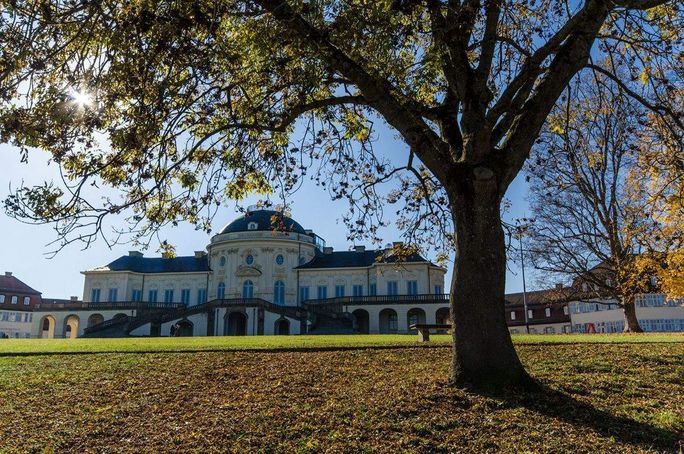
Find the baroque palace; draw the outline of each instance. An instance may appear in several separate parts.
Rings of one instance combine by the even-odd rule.
[[[146,257],[134,251],[102,267],[83,272],[85,279],[83,301],[45,300],[34,311],[31,337],[68,337],[259,335],[319,333],[387,333],[408,332],[411,323],[447,323],[449,318],[449,298],[444,293],[444,277],[446,270],[415,254],[400,259],[393,254],[394,248],[371,250],[356,246],[352,251],[334,251],[325,245],[324,240],[280,211],[268,210],[252,210],[230,223],[212,238],[206,250],[184,257]]]

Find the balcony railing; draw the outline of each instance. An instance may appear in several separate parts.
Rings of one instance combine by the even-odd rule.
[[[321,299],[311,299],[303,301],[303,305],[308,306],[344,304],[348,305],[379,304],[403,304],[426,303],[448,303],[450,300],[450,294],[418,294],[416,295],[386,295],[364,296],[350,296]]]
[[[175,309],[185,307],[185,303],[138,302],[132,301],[110,302],[81,302],[69,301],[71,302],[51,303],[40,303],[35,306],[35,311],[70,310],[145,310],[168,309]]]

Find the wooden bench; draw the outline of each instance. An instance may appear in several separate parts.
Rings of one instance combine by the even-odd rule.
[[[408,328],[417,330],[419,342],[425,342],[429,341],[430,329],[438,330],[451,330],[453,325],[447,324],[411,324]]]

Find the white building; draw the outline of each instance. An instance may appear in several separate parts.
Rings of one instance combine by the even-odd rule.
[[[415,253],[400,260],[393,254],[394,248],[372,251],[359,246],[350,251],[334,251],[318,236],[281,212],[269,210],[254,210],[233,221],[212,238],[206,250],[189,257],[149,258],[138,252],[132,252],[104,266],[85,272],[83,302],[65,302],[38,307],[34,317],[33,336],[38,337],[200,335],[254,335],[344,332],[376,333],[407,332],[409,323],[442,323],[449,319],[449,299],[444,293],[444,270]]]
[[[642,329],[646,332],[684,332],[684,300],[667,299],[665,294],[651,293],[642,295],[636,296],[636,314]],[[571,321],[574,333],[618,333],[624,330],[624,313],[614,300],[596,300],[598,301],[574,302],[569,303]]]

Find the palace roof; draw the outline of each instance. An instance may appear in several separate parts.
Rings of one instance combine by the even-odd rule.
[[[146,257],[131,255],[120,257],[107,265],[96,269],[92,271],[128,271],[142,273],[168,273],[191,272],[206,272],[210,271],[208,260],[206,255],[200,257],[194,256],[180,256],[172,258],[156,257]]]
[[[306,234],[305,229],[297,222],[288,216],[279,211],[271,210],[256,210],[246,212],[243,216],[231,222],[222,229],[219,234],[252,231],[275,231],[290,232],[302,234]],[[249,227],[252,223],[252,228]]]
[[[297,267],[297,269],[339,268],[354,267],[368,267],[376,263],[395,263],[399,261],[398,257],[392,255],[388,255],[386,250],[366,250],[361,252],[355,251],[334,251],[327,253],[318,253],[312,260],[305,264]],[[409,255],[402,260],[407,263],[419,263],[421,262],[433,264],[417,253]]]

